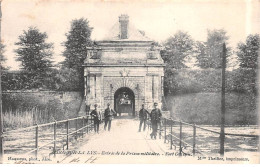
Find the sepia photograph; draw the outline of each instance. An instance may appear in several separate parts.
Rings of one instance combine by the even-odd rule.
[[[260,106],[259,89],[260,76],[258,64],[260,63],[260,0],[143,0],[139,1],[115,0],[0,0],[0,150],[0,164],[7,164],[256,164],[260,164],[259,121]]]

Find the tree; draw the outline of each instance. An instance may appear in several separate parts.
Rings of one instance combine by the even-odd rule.
[[[83,90],[84,88],[84,84],[83,77],[84,73],[83,68],[82,66],[86,57],[87,53],[87,47],[92,46],[92,42],[90,38],[93,28],[89,26],[89,21],[86,19],[82,18],[80,19],[76,19],[71,22],[71,26],[70,31],[66,34],[67,40],[64,42],[65,50],[63,54],[65,57],[65,61],[63,62],[63,66],[69,68],[71,68],[77,71],[79,77],[79,88]]]
[[[4,47],[4,45],[0,43],[0,59],[1,65],[0,63],[2,71],[4,69],[5,69],[3,65],[1,64],[3,63],[7,60],[6,59],[3,54],[4,52],[5,45]]]
[[[44,78],[45,80],[46,73],[50,68],[52,66],[52,62],[51,60],[53,52],[53,44],[51,43],[46,43],[46,40],[48,37],[46,33],[41,33],[37,28],[33,27],[29,27],[28,31],[23,31],[23,34],[19,36],[19,42],[14,43],[19,47],[15,51],[17,55],[17,60],[21,62],[23,71],[26,76],[24,76],[28,79],[27,82],[30,86],[26,88],[39,88],[44,86],[43,84]]]
[[[222,50],[222,46],[224,42],[228,45],[227,42],[229,38],[227,35],[225,30],[221,29],[219,30],[208,30],[207,39],[207,41],[205,42],[196,42],[195,46],[195,50],[197,62],[197,66],[198,66],[205,69],[206,68],[221,68],[221,64],[222,56],[221,54]],[[229,56],[231,52],[231,48],[227,46],[227,56]]]
[[[258,57],[260,46],[260,38],[259,34],[250,34],[252,35],[248,35],[248,36],[245,43],[241,42],[238,44],[237,49],[237,55],[239,62],[240,62],[238,72],[239,70],[239,75],[236,76],[235,81],[234,80],[235,85],[234,87],[240,92],[252,93],[256,94],[257,92],[257,77],[258,61]]]
[[[240,42],[237,47],[238,51],[237,50],[237,55],[240,62],[240,65],[238,65],[242,68],[248,68],[257,69],[258,67],[257,59],[258,57],[260,46],[260,38],[259,34],[252,35],[252,34],[248,36],[245,43]]]
[[[165,75],[164,86],[165,94],[171,94],[171,90],[173,89],[174,83],[175,72],[172,70],[177,69],[184,68],[188,67],[185,65],[186,61],[187,58],[191,55],[193,51],[193,47],[194,43],[193,40],[190,35],[186,32],[179,31],[171,37],[167,39],[163,45],[164,45],[164,49],[161,51],[161,55],[163,59],[166,64],[165,71]]]
[[[185,64],[185,60],[192,52],[194,43],[190,35],[186,32],[178,31],[174,36],[167,39],[165,43],[163,44],[165,49],[161,51],[161,55],[163,59],[166,64],[166,68],[170,68],[170,69],[174,68],[177,69],[184,68],[188,67]]]
[[[7,86],[7,70],[8,70],[7,68],[3,66],[3,64],[6,60],[6,59],[3,53],[4,53],[4,51],[5,45],[4,45],[0,43],[0,68],[1,72],[0,70],[1,74],[1,86],[2,90],[6,90]]]

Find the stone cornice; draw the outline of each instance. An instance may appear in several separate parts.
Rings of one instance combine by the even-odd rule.
[[[163,64],[84,64],[81,66],[88,67],[164,67],[167,65]]]

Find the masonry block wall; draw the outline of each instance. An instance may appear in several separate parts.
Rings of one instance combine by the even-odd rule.
[[[158,68],[156,71],[152,70],[150,71],[148,67],[132,67],[128,68],[124,67],[112,67],[104,68],[99,71],[97,70],[101,68],[88,67],[90,68],[85,68],[85,88],[86,104],[92,106],[96,103],[103,108],[105,108],[107,103],[110,103],[112,108],[114,108],[114,97],[115,93],[119,88],[124,87],[130,88],[134,92],[135,98],[135,107],[136,111],[139,111],[142,104],[144,103],[147,108],[151,109],[155,101],[161,104],[162,96],[162,85],[163,67]],[[121,71],[127,71],[129,72],[128,76],[121,76]]]
[[[112,108],[115,108],[116,100],[115,98],[117,90],[121,90],[125,88],[129,91],[131,91],[134,96],[133,102],[135,111],[139,111],[144,102],[145,107],[151,110],[153,107],[153,102],[158,102],[160,107],[162,103],[163,89],[164,63],[160,55],[160,48],[155,47],[153,41],[148,38],[138,30],[132,27],[128,15],[121,15],[119,18],[119,22],[109,32],[109,37],[106,37],[104,40],[95,42],[96,45],[88,50],[87,57],[84,62],[85,100],[86,105],[90,105],[90,109],[94,109],[94,104],[97,104],[102,110],[106,109],[107,103],[110,103]]]

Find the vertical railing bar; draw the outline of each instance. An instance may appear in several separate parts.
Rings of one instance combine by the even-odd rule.
[[[171,137],[171,139],[170,146],[171,144],[170,149],[172,149],[173,141],[173,135],[172,137],[173,133],[172,130],[173,122],[174,121],[170,120],[171,128],[171,133],[170,131]]]
[[[91,127],[92,127],[91,129],[93,132],[94,128],[94,122],[93,118],[95,117],[91,116]]]
[[[180,134],[179,139],[180,137],[179,148],[179,156],[181,156],[182,152],[182,123],[180,120]]]
[[[56,133],[57,123],[55,119],[54,128],[54,143],[53,152],[55,158],[56,156]]]
[[[75,131],[76,139],[77,140],[78,131],[77,133],[78,127],[77,128],[78,124],[77,126],[78,121],[78,117],[75,121],[76,133]]]
[[[83,117],[82,120],[82,129],[83,127],[82,132],[82,139],[84,136],[84,127],[83,129],[84,125],[85,117]]]
[[[165,121],[167,121],[165,117],[164,120],[164,126],[165,124],[164,131],[164,143],[166,143],[166,128],[167,122]]]
[[[89,116],[87,116],[86,125],[87,123],[87,135],[89,131]]]
[[[195,152],[196,142],[196,126],[197,125],[193,124],[193,156],[195,156]]]
[[[36,128],[35,137],[35,148],[36,148],[35,152],[35,156],[37,159],[38,151],[38,127],[39,129],[38,124],[36,124]]]
[[[161,125],[161,120],[159,123],[159,139],[161,139],[161,128],[162,130]]]
[[[66,131],[67,135],[66,140],[67,149],[68,151],[69,145],[69,120],[67,120],[66,123]]]

